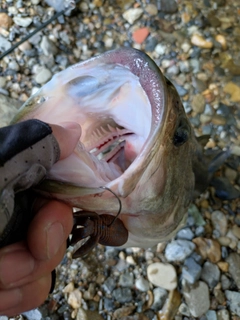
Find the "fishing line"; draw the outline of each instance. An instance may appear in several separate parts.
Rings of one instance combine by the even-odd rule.
[[[13,51],[20,45],[29,39],[38,32],[40,31],[55,20],[60,16],[64,14],[67,10],[67,8],[63,10],[54,14],[50,19],[45,22],[40,26],[23,38],[23,39],[16,43],[7,50],[0,55],[0,60]],[[75,3],[76,4],[77,4],[81,1],[80,0],[76,0]]]
[[[113,194],[117,199],[119,203],[119,209],[117,214],[113,219],[113,221],[107,226],[110,227],[114,224],[114,223],[120,214],[121,213],[122,205],[120,198],[119,198],[115,192],[114,192],[109,188],[104,186],[100,186],[100,188],[107,190]]]

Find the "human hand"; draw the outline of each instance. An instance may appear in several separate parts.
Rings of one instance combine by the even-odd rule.
[[[66,249],[66,241],[71,231],[73,222],[72,215],[72,209],[67,205],[61,202],[53,200],[49,201],[40,199],[39,203],[36,203],[36,214],[30,225],[26,241],[13,244],[0,249],[0,315],[12,316],[31,309],[35,308],[44,302],[47,297],[50,290],[52,280],[51,275],[52,270],[59,264],[63,257]],[[80,127],[75,124],[65,123],[64,128],[54,125],[51,126],[54,134],[59,144],[61,152],[60,159],[64,158],[71,154],[76,145],[80,135]]]

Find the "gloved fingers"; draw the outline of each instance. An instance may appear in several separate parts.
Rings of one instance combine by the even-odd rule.
[[[44,302],[48,296],[51,285],[51,273],[48,274],[23,286],[6,290],[0,290],[0,315],[11,316],[22,313],[22,312],[36,308]]]
[[[60,159],[63,159],[70,155],[73,151],[76,146],[81,134],[81,129],[80,125],[74,122],[64,122],[59,125],[48,124],[52,127],[53,134],[58,142],[60,149]]]
[[[72,211],[70,207],[63,203],[55,201],[51,201],[42,207],[34,218],[30,226],[28,234],[27,243],[22,242],[5,247],[0,250],[0,288],[5,289],[16,288],[37,280],[39,278],[50,273],[61,262],[66,250],[66,241],[72,228]]]

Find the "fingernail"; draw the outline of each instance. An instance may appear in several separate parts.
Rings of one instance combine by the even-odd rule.
[[[58,124],[63,127],[65,129],[70,130],[74,132],[76,132],[76,134],[81,134],[81,127],[78,123],[74,122],[70,122],[71,121],[67,122],[63,122]]]
[[[4,286],[11,286],[18,281],[26,277],[31,274],[34,268],[34,260],[30,254],[26,251],[22,250],[21,251],[17,251],[9,253],[4,254],[0,259],[0,281],[3,285]]]
[[[48,259],[50,259],[55,256],[58,251],[65,240],[64,230],[62,224],[58,222],[56,222],[52,224],[47,231],[47,253]]]

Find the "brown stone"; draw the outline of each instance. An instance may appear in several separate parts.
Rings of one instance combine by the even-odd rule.
[[[208,258],[212,263],[217,263],[221,258],[221,250],[220,245],[217,241],[213,239],[209,239],[200,237],[193,239],[194,244],[195,243],[200,254],[204,259]]]
[[[1,12],[0,13],[0,27],[1,27],[8,30],[11,26],[13,23],[12,18],[7,15],[7,13]]]

